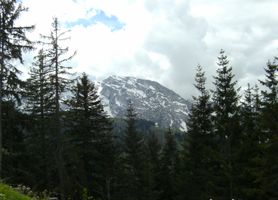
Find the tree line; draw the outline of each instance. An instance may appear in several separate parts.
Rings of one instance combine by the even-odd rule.
[[[207,90],[205,73],[199,64],[196,69],[195,86],[199,93],[193,100],[187,124],[188,130],[181,141],[176,139],[175,131],[170,128],[163,131],[154,129],[147,133],[139,132],[137,125],[136,109],[129,100],[125,121],[126,125],[122,135],[115,135],[113,129],[113,119],[109,118],[105,112],[95,84],[88,77],[85,73],[78,77],[74,77],[68,63],[76,53],[69,54],[69,48],[63,45],[68,36],[68,31],[63,31],[57,18],[54,18],[49,35],[43,35],[38,43],[39,49],[29,70],[29,77],[25,82],[19,78],[18,61],[23,63],[22,55],[26,51],[34,49],[34,43],[28,39],[27,32],[33,30],[34,26],[16,26],[15,22],[26,9],[15,0],[0,0],[0,62],[1,66],[0,77],[0,174],[1,180],[12,185],[21,184],[29,186],[35,191],[43,193],[44,191],[61,199],[139,200],[152,199],[162,200],[197,199],[277,199],[278,139],[278,77],[278,58],[268,62],[265,67],[265,79],[258,82],[262,87],[248,85],[242,97],[227,56],[222,49],[219,54],[213,90]],[[163,143],[158,139],[158,135],[164,135]]]

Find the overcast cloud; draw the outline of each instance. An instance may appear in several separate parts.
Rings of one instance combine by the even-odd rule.
[[[30,10],[22,16],[20,23],[36,25],[36,30],[32,35],[32,39],[37,39],[39,33],[48,35],[53,16],[58,17],[64,28],[71,28],[71,40],[67,45],[73,50],[77,50],[77,54],[72,62],[75,72],[86,72],[98,80],[102,79],[110,75],[134,76],[158,81],[186,98],[190,98],[192,94],[195,94],[193,86],[196,65],[201,64],[206,72],[210,87],[217,67],[215,63],[221,48],[225,50],[230,60],[240,85],[244,86],[249,82],[253,85],[257,79],[262,78],[264,73],[263,68],[268,60],[272,60],[274,56],[278,54],[278,4],[277,0],[162,0],[57,0],[21,0]]]

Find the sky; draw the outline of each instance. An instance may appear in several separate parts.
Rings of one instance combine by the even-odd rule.
[[[29,35],[32,40],[39,40],[39,34],[45,35],[49,34],[53,17],[57,17],[63,29],[70,29],[69,35],[71,38],[66,44],[72,52],[77,51],[76,55],[71,62],[74,71],[78,73],[86,72],[95,80],[101,80],[111,75],[132,76],[156,81],[173,90],[185,98],[191,98],[192,95],[197,95],[193,85],[196,67],[199,63],[206,73],[208,88],[213,89],[213,78],[216,74],[217,67],[216,63],[220,50],[224,49],[229,59],[239,86],[246,87],[247,83],[254,85],[258,79],[264,79],[264,68],[268,60],[273,61],[274,56],[278,56],[278,0],[135,0],[21,0],[24,6],[28,7],[29,11],[21,15],[18,23],[26,25],[35,25],[36,29]],[[26,63],[30,63],[35,52],[26,56]]]

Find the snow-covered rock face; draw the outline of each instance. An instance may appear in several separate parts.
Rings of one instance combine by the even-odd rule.
[[[100,96],[104,105],[104,109],[110,116],[115,117],[123,117],[126,113],[128,99],[132,102],[136,111],[138,118],[145,119],[157,123],[159,127],[166,128],[170,126],[171,127],[179,129],[185,132],[186,128],[185,120],[188,115],[188,108],[189,102],[187,101],[171,90],[170,90],[156,82],[148,80],[140,79],[132,77],[125,77],[111,76],[101,82],[99,87],[100,91]]]

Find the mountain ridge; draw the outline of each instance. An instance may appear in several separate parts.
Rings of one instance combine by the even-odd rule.
[[[130,99],[139,118],[154,122],[158,126],[162,128],[166,128],[170,127],[179,129],[183,131],[187,131],[185,121],[188,117],[190,102],[171,90],[157,82],[149,80],[128,76],[123,77],[114,75],[108,77],[98,84],[100,97],[102,100],[104,105],[104,109],[109,116],[122,118],[126,115],[127,103]]]

